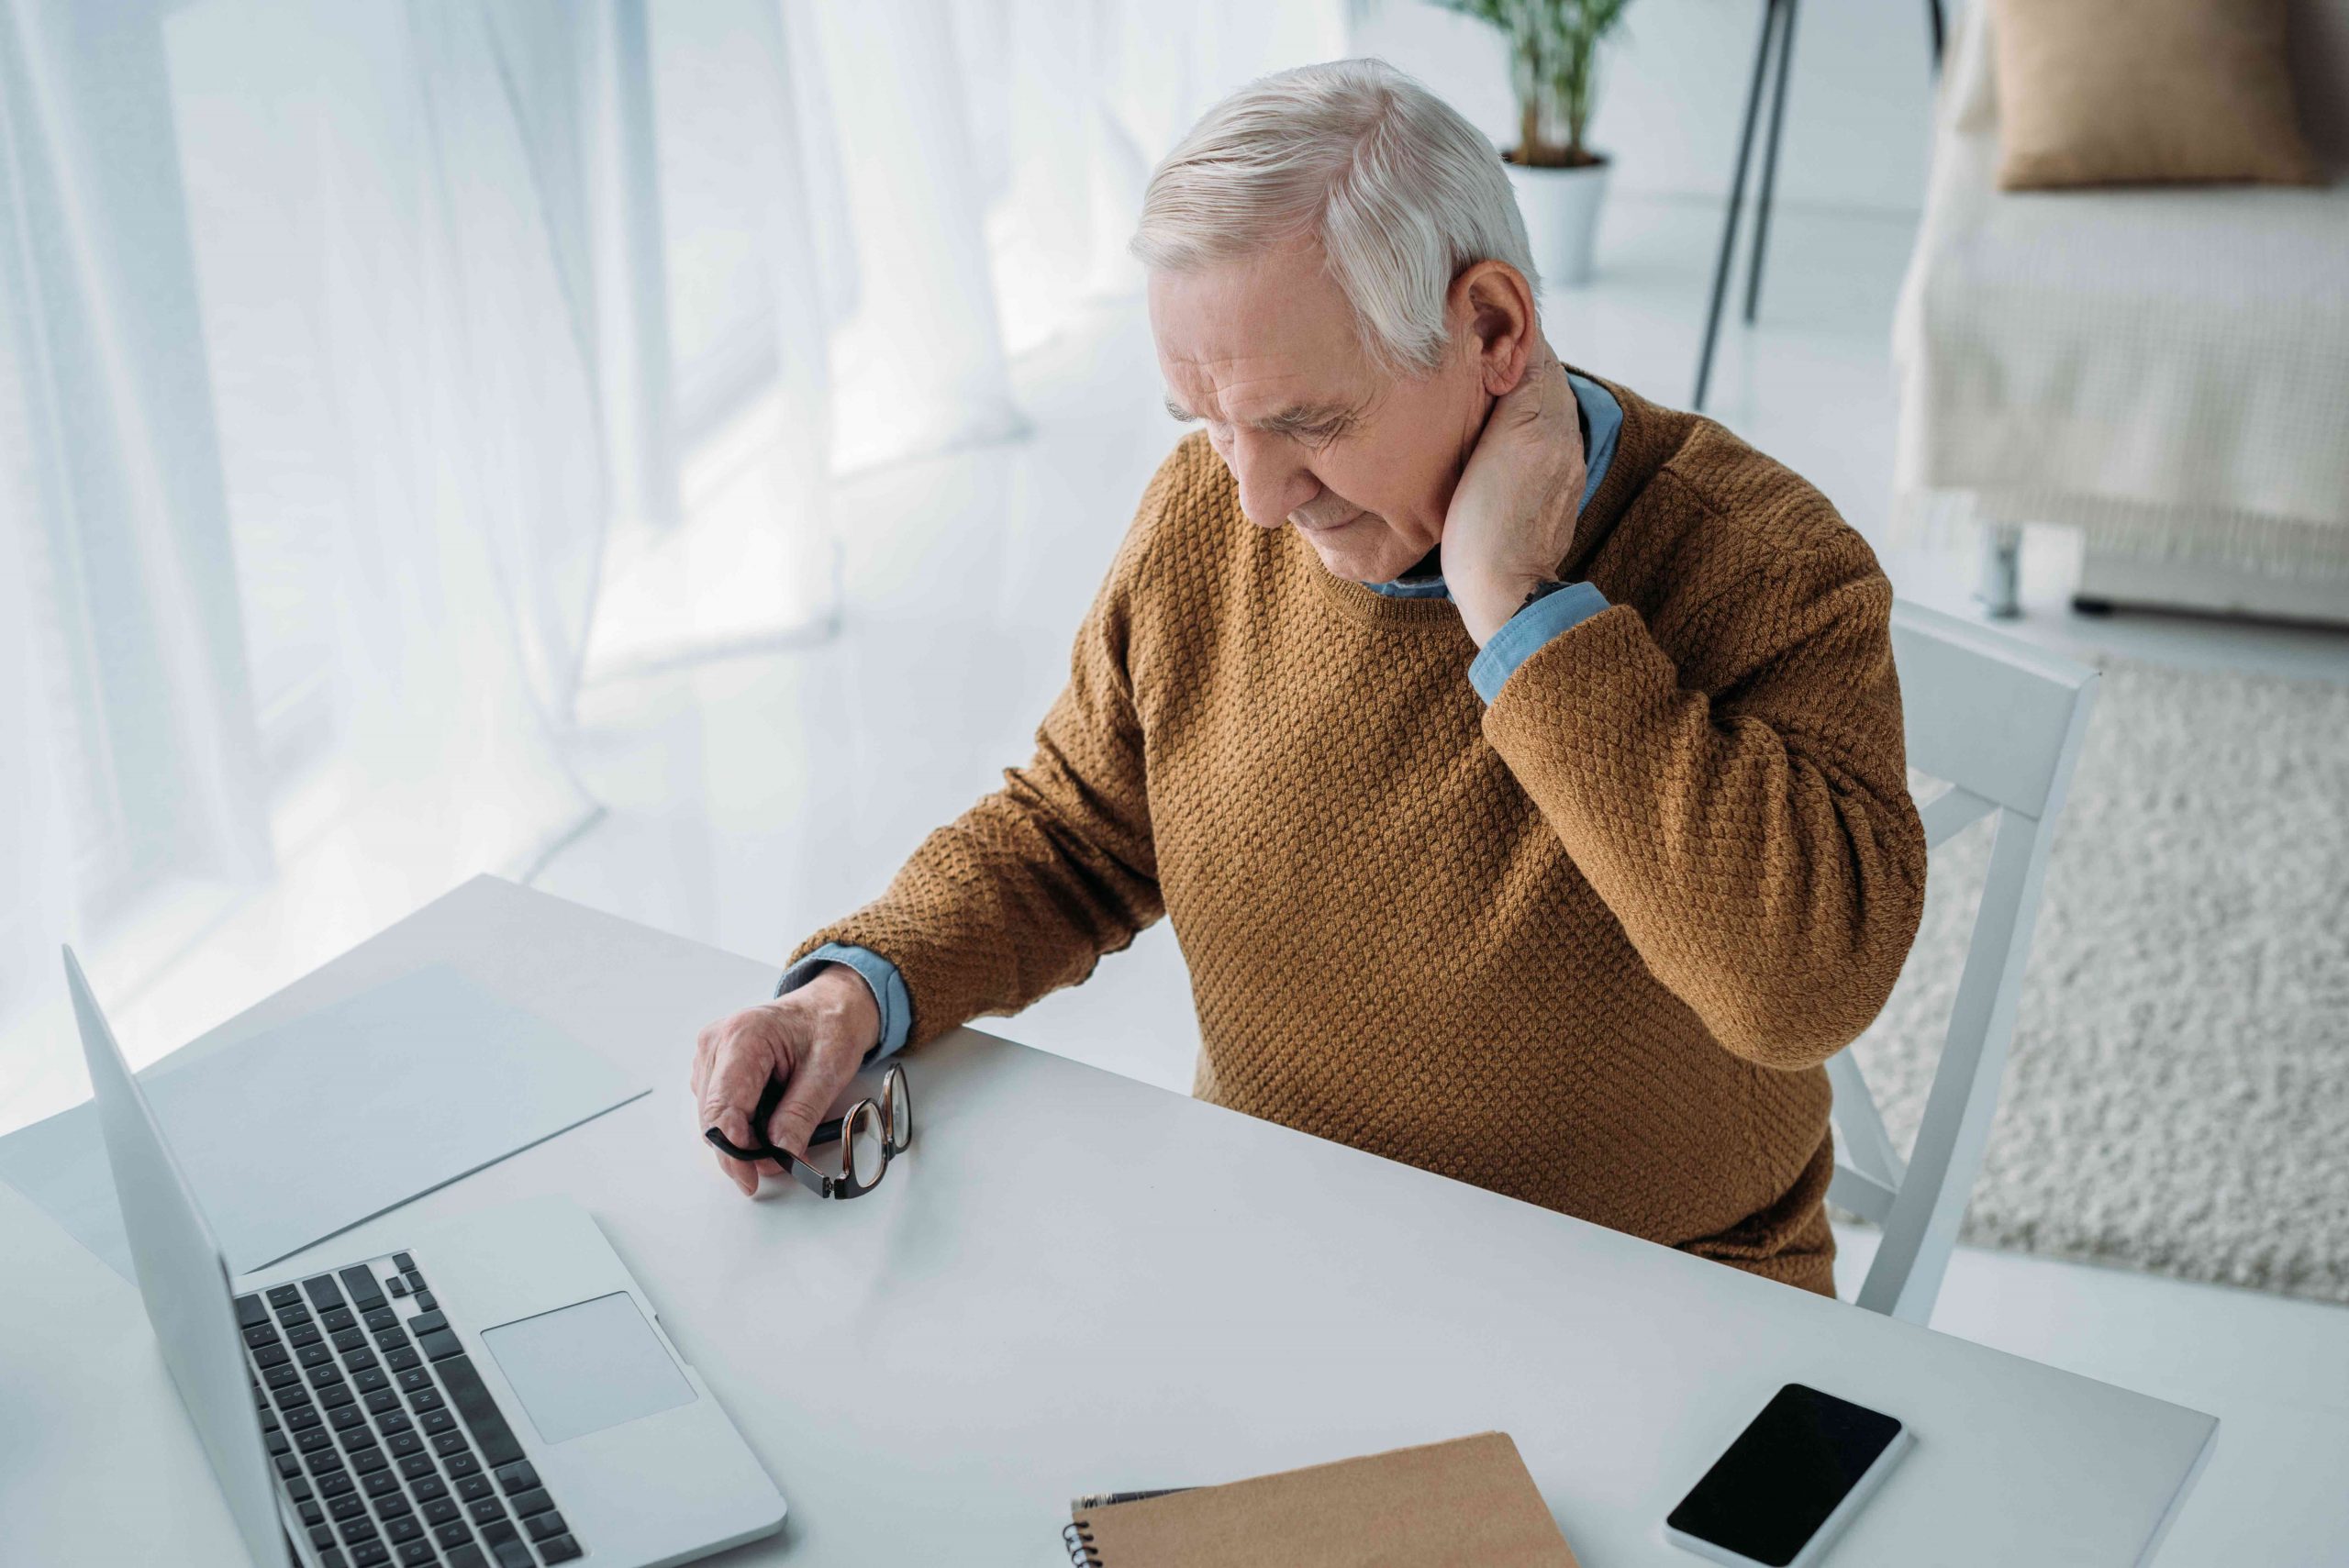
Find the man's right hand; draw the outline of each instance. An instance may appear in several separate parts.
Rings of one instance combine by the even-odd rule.
[[[864,980],[844,965],[829,964],[805,984],[770,1002],[731,1015],[699,1030],[691,1079],[700,1129],[714,1127],[740,1148],[755,1142],[749,1121],[771,1078],[784,1081],[786,1091],[763,1134],[768,1142],[804,1158],[814,1129],[880,1038],[880,1012]],[[712,1150],[723,1173],[747,1195],[755,1195],[761,1173],[782,1174],[774,1161],[741,1162]]]

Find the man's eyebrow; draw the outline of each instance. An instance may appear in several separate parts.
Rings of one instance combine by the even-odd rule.
[[[1354,417],[1355,410],[1348,406],[1333,403],[1292,406],[1264,417],[1241,422],[1254,429],[1275,434],[1293,434],[1343,423]],[[1183,405],[1170,393],[1163,400],[1167,412],[1179,422],[1193,422],[1201,417]]]

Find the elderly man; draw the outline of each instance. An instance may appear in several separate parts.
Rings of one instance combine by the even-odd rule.
[[[1526,234],[1493,146],[1435,97],[1381,62],[1354,60],[1259,81],[1211,110],[1153,174],[1135,243],[1172,411],[1203,425],[1163,463],[1077,639],[1069,684],[1043,720],[1033,761],[918,849],[881,899],[804,942],[776,997],[704,1029],[692,1076],[706,1120],[740,1145],[769,1080],[787,1087],[766,1135],[795,1152],[860,1063],[1075,983],[1163,913],[1173,919],[1192,976],[1202,1036],[1199,1096],[1812,1290],[1831,1293],[1830,1092],[1821,1064],[1877,1013],[1920,917],[1925,848],[1907,790],[1887,583],[1866,544],[1807,483],[1713,424],[1562,367],[1541,335]],[[729,1159],[727,1173],[751,1193],[759,1171]]]

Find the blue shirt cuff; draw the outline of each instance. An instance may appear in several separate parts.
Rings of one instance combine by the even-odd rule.
[[[1576,582],[1549,593],[1516,613],[1494,634],[1472,662],[1469,672],[1470,681],[1486,705],[1492,703],[1508,678],[1527,659],[1558,634],[1609,607],[1602,593],[1589,582]]]
[[[827,963],[839,963],[855,972],[871,990],[880,1015],[880,1040],[864,1059],[867,1064],[893,1054],[904,1045],[910,1032],[911,1010],[909,993],[897,968],[888,960],[864,947],[837,943],[824,943],[790,966],[783,975],[775,994],[778,997],[808,983]]]

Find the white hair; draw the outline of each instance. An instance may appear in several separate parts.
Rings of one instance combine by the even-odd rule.
[[[1149,183],[1131,250],[1150,269],[1192,272],[1305,238],[1319,243],[1327,272],[1351,303],[1364,345],[1375,360],[1403,374],[1426,373],[1442,363],[1448,339],[1445,307],[1449,285],[1464,268],[1481,260],[1504,261],[1538,289],[1539,280],[1515,197],[1496,147],[1461,115],[1417,82],[1379,59],[1353,59],[1301,67],[1259,79],[1211,107],[1159,165]]]

